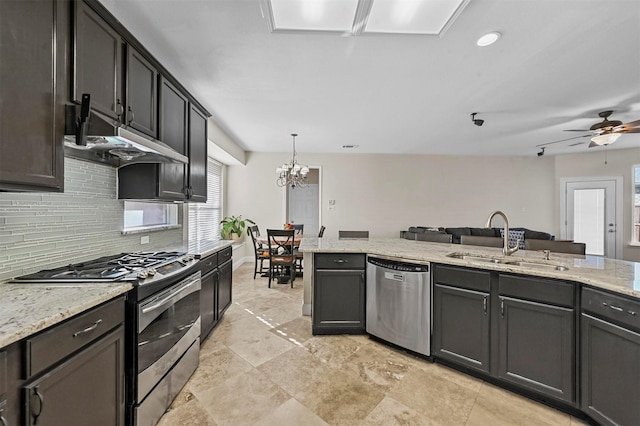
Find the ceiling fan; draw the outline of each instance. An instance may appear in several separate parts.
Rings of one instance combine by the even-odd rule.
[[[576,131],[583,132],[590,131],[593,133],[582,137],[591,136],[591,143],[589,144],[589,148],[597,146],[608,145],[614,143],[623,133],[640,133],[640,120],[627,123],[623,123],[618,120],[609,120],[609,116],[615,111],[609,110],[603,111],[598,114],[603,120],[593,125],[587,130],[565,130],[568,131]]]
[[[570,132],[591,132],[584,135],[579,136],[542,144],[535,146],[539,147],[575,139],[590,137],[591,141],[588,147],[603,146],[609,145],[613,143],[624,133],[640,133],[640,120],[624,123],[618,120],[608,120],[614,111],[610,110],[606,110],[597,114],[604,120],[592,125],[589,129],[571,130],[564,130]]]

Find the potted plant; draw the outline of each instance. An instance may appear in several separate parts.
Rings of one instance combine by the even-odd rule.
[[[241,241],[243,239],[245,232],[249,235],[248,223],[249,224],[255,225],[255,222],[250,219],[245,219],[240,215],[238,216],[232,216],[226,217],[220,222],[222,226],[221,235],[223,239],[231,239],[237,242]]]

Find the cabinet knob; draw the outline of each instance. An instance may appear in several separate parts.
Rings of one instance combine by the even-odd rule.
[[[128,107],[127,118],[127,125],[131,125],[132,121],[134,120],[134,116],[135,116],[133,111],[132,110],[131,106]]]

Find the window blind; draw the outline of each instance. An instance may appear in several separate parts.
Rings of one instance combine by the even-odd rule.
[[[220,224],[222,212],[222,165],[209,157],[207,167],[207,199],[206,203],[189,203],[189,241],[206,240],[217,241],[221,239],[220,234],[221,227]]]

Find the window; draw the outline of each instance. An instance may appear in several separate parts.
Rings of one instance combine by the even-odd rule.
[[[209,158],[207,166],[207,203],[193,203],[189,204],[189,241],[206,240],[216,241],[220,240],[220,222],[222,218],[222,164],[219,163]]]
[[[130,232],[140,230],[148,231],[155,228],[160,229],[165,229],[169,227],[179,226],[178,221],[178,205],[171,203],[157,203],[134,201],[124,201],[124,232]]]
[[[633,190],[634,188],[633,199],[633,239],[632,243],[640,244],[640,165],[635,165],[633,168]]]

